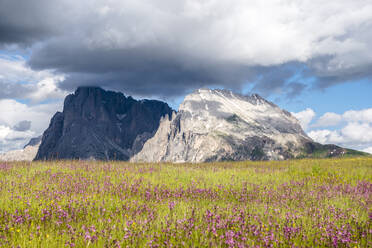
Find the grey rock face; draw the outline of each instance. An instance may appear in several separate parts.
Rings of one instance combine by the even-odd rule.
[[[127,160],[137,152],[141,150],[143,145],[146,140],[153,136],[159,125],[160,118],[171,113],[172,110],[166,103],[154,100],[144,100],[138,101],[130,97],[126,97],[121,93],[106,91],[97,87],[79,87],[74,93],[66,97],[63,112],[57,112],[51,120],[49,127],[44,133],[41,144],[35,159],[37,160],[48,159],[87,159],[110,160]]]
[[[171,119],[163,118],[155,135],[144,144],[142,151],[134,156],[130,161],[146,161],[197,162],[231,160],[279,160],[296,157],[303,153],[307,143],[313,142],[303,131],[298,121],[289,112],[282,110],[277,106],[257,95],[247,96],[232,93],[232,91],[201,89],[187,96],[181,105],[178,113],[173,113]]]

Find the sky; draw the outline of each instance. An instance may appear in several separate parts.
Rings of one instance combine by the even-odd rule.
[[[150,98],[164,100],[176,109],[186,94],[202,87],[229,89],[242,94],[257,93],[294,114],[310,137],[321,143],[331,143],[372,153],[372,15],[372,0],[340,0],[336,1],[306,0],[267,0],[257,1],[235,0],[81,0],[77,1],[69,0],[0,0],[0,153],[21,148],[31,138],[42,134],[54,113],[62,110],[64,97],[80,86],[98,86],[140,98]]]

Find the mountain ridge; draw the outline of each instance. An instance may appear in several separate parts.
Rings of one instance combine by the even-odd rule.
[[[315,151],[325,149],[324,157],[334,154],[342,155],[348,153],[348,150],[335,146],[325,146],[315,143],[302,129],[298,120],[287,111],[281,109],[273,103],[268,101],[257,94],[246,96],[226,90],[199,89],[186,96],[177,113],[173,113],[171,119],[163,118],[155,135],[145,143],[142,150],[131,159],[132,162],[204,162],[230,160],[280,160],[301,157],[308,157]]]
[[[280,108],[273,103],[256,94],[246,96],[226,90],[199,89],[186,96],[178,111],[172,110],[166,103],[155,100],[137,100],[120,92],[106,91],[99,87],[78,87],[74,93],[66,96],[62,112],[57,112],[52,118],[49,126],[42,135],[41,143],[34,160],[69,159],[128,160],[134,162],[205,162],[231,160],[279,160],[292,158],[344,156],[348,154],[361,155],[366,154],[332,145],[322,145],[312,141],[301,128],[299,121],[287,111]],[[37,139],[29,141],[35,143]]]

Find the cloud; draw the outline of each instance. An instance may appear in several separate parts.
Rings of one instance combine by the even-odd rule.
[[[18,131],[11,128],[7,126],[1,125],[0,126],[0,153],[6,152],[12,150],[19,149],[30,139],[35,136],[35,133],[29,130],[25,131]]]
[[[19,122],[14,126],[13,125],[13,129],[16,131],[20,131],[23,132],[29,130],[31,127],[31,121],[24,120]]]
[[[326,113],[320,117],[317,121],[313,126],[314,127],[322,127],[335,126],[339,124],[342,120],[342,115],[336,114],[337,113],[328,112]]]
[[[50,99],[60,99],[67,95],[67,92],[58,88],[58,83],[64,80],[64,76],[60,74],[56,74],[49,70],[43,70],[37,71],[33,70],[28,66],[26,61],[23,57],[19,56],[0,55],[0,99],[9,99],[13,98],[20,99],[28,99],[34,102],[38,102]]]
[[[345,147],[357,149],[363,151],[372,147],[372,108],[368,109],[347,111],[342,114],[330,113],[326,113],[319,118],[314,125],[310,125],[312,130],[308,132],[308,135],[315,141],[325,144],[331,143],[340,145]],[[332,130],[328,129],[314,129],[312,128],[327,127],[332,127],[336,127]]]
[[[306,131],[307,130],[310,123],[312,121],[316,114],[315,113],[312,109],[308,108],[306,110],[296,113],[292,113],[292,115],[293,115],[298,119],[300,123],[302,128]]]
[[[31,138],[41,135],[48,126],[51,118],[55,112],[62,109],[63,101],[40,104],[30,106],[10,99],[4,99],[0,101],[0,152],[4,152],[10,150],[22,148]]]
[[[315,141],[324,144],[328,144],[337,139],[338,137],[338,141],[340,141],[339,136],[336,132],[329,130],[317,130],[315,131],[311,131],[307,134]],[[336,136],[337,138],[334,137]]]
[[[61,108],[63,99],[68,93],[62,90],[57,87],[58,82],[63,80],[64,76],[49,70],[45,70],[35,71],[28,66],[26,61],[22,56],[0,55],[0,148],[0,152],[4,152],[10,150],[19,149],[33,137],[41,134],[47,128],[50,118],[57,110]],[[18,99],[19,101],[13,100]]]
[[[368,123],[372,123],[372,108],[368,108],[370,109],[358,110],[360,111],[351,110],[347,111],[341,115],[336,113],[328,112],[323,115],[318,119],[316,123],[311,126],[314,127],[325,127],[336,126],[343,122],[357,122]]]
[[[239,89],[250,83],[256,91],[265,95],[274,94],[282,94],[288,97],[295,97],[309,87],[324,88],[334,84],[361,78],[371,78],[372,64],[371,46],[372,42],[372,35],[369,31],[372,27],[372,2],[361,0],[319,1],[268,0],[264,2],[236,0],[202,1],[197,0],[165,1],[96,0],[92,1],[84,0],[78,1],[62,0],[57,3],[44,0],[27,1],[23,0],[18,1],[0,0],[0,35],[0,43],[6,45],[17,44],[29,46],[32,52],[28,63],[34,71],[49,69],[66,75],[66,79],[56,85],[62,89],[72,90],[79,85],[98,85],[119,90],[133,94],[166,96],[183,94],[195,88],[207,86],[219,86],[235,89]],[[309,78],[317,78],[316,85],[311,85]],[[292,78],[298,76],[294,82]]]
[[[308,135],[313,139],[321,143],[332,143],[339,144],[347,146],[359,146],[372,144],[372,125],[368,123],[363,123],[351,122],[339,130],[326,130],[328,129],[321,130],[317,130],[309,132]]]
[[[347,121],[355,121],[372,123],[372,108],[371,108],[359,111],[357,111],[351,110],[346,112],[343,114],[343,118]]]
[[[32,130],[38,133],[43,132],[49,124],[49,120],[56,111],[61,109],[63,102],[61,101],[43,104],[29,106],[25,104],[9,99],[0,100],[0,124],[5,125],[9,127],[13,127],[17,125],[22,121],[27,120],[32,122]]]
[[[306,84],[297,82],[292,82],[287,85],[288,88],[287,93],[286,95],[288,99],[291,99],[297,97],[307,88]]]
[[[59,15],[58,13],[58,7],[63,7],[57,2],[53,3],[47,0],[40,0],[34,1],[20,0],[16,1],[8,0],[0,0],[0,45],[13,44],[19,44],[23,46],[26,46],[55,34],[59,28],[57,24]]]

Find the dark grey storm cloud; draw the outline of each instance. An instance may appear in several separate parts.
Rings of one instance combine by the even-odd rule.
[[[241,0],[222,0],[211,3],[187,0],[176,1],[170,0],[158,1],[140,0],[136,1],[70,0],[53,1],[41,0],[0,0],[0,44],[11,44],[30,45],[32,53],[28,64],[35,70],[49,69],[65,75],[65,80],[58,85],[62,89],[71,91],[80,85],[96,85],[138,95],[176,96],[200,87],[222,87],[238,90],[248,85],[255,91],[265,95],[277,93],[290,98],[298,96],[302,91],[311,88],[325,88],[338,83],[371,77],[372,57],[365,52],[371,50],[372,36],[367,30],[372,27],[372,15],[363,9],[372,9],[372,5],[362,0],[336,3],[334,5],[322,4],[322,11],[318,11],[319,3],[315,2],[301,3],[268,1],[266,7]],[[287,7],[294,8],[297,14],[293,16]],[[311,82],[309,78],[316,78],[314,86]],[[330,14],[334,15],[333,19],[329,19]]]
[[[292,99],[298,96],[307,88],[306,84],[297,82],[292,82],[287,85],[287,89],[286,94],[287,94],[287,98]]]
[[[74,90],[77,85],[93,85],[105,87],[123,91],[127,93],[145,95],[174,96],[187,92],[188,90],[207,86],[227,86],[233,89],[239,89],[247,80],[252,79],[256,76],[256,71],[251,67],[239,64],[221,63],[215,63],[212,61],[206,61],[201,58],[191,58],[185,53],[173,51],[165,47],[158,46],[150,47],[141,47],[133,49],[103,50],[92,51],[83,47],[79,47],[69,46],[63,43],[59,43],[45,47],[41,50],[35,51],[29,63],[33,69],[51,69],[58,68],[58,71],[67,74],[66,78],[60,85],[61,88],[68,91]]]
[[[22,132],[30,130],[31,126],[31,121],[26,120],[22,120],[24,121],[21,121],[15,125],[14,125],[13,129],[16,131],[18,131]]]
[[[366,79],[372,82],[372,62],[367,62],[363,63],[356,67],[351,67],[339,69],[337,65],[333,65],[336,68],[329,68],[331,67],[335,58],[334,56],[320,56],[313,59],[309,60],[307,66],[312,69],[304,73],[304,77],[309,77],[316,76],[319,80],[312,86],[315,88],[326,89],[324,88],[330,87],[337,84],[359,80]]]
[[[63,8],[56,1],[42,0],[0,0],[0,46],[5,45],[17,44],[23,46],[31,44],[50,37],[55,34],[59,27],[57,24],[59,20],[59,15],[57,15],[58,9]]]

